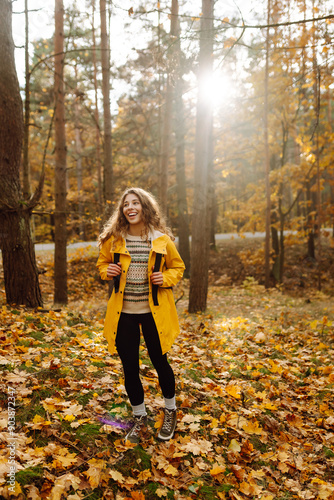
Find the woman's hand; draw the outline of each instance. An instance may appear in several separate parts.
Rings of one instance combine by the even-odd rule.
[[[107,272],[107,276],[108,278],[112,278],[116,276],[121,274],[122,270],[121,271],[121,266],[119,263],[117,264],[112,263],[108,265]]]
[[[151,275],[151,280],[152,284],[160,286],[164,285],[163,284],[163,273],[161,272],[153,272]]]

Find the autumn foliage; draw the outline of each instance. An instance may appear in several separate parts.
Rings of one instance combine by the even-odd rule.
[[[69,282],[70,306],[61,310],[30,310],[2,305],[0,315],[1,425],[0,498],[71,500],[89,498],[146,500],[162,498],[179,499],[334,499],[334,443],[333,392],[334,385],[333,304],[326,295],[310,290],[302,297],[287,296],[275,289],[267,291],[252,278],[237,286],[211,283],[208,299],[208,312],[204,315],[190,315],[186,312],[188,285],[184,280],[175,291],[181,324],[181,334],[170,353],[177,380],[178,425],[174,440],[162,444],[155,437],[162,415],[162,400],[156,375],[143,346],[141,370],[150,420],[149,431],[139,447],[125,446],[122,437],[130,416],[119,357],[108,355],[102,331],[107,291],[97,280],[95,268],[96,248],[72,254],[69,265]],[[16,424],[15,433],[17,467],[15,493],[9,491],[6,476],[10,437],[8,429],[8,387],[14,391]],[[45,255],[39,262],[46,272],[41,276],[47,304],[49,286],[52,297],[52,265]],[[112,425],[105,425],[98,419],[107,415]]]

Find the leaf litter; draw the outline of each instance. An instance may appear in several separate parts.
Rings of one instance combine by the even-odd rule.
[[[96,280],[93,256],[82,253],[72,265],[70,288],[81,282],[68,307],[61,310],[31,310],[3,305],[0,314],[1,411],[0,416],[0,498],[41,499],[128,498],[141,500],[159,498],[190,499],[194,498],[213,499],[334,499],[334,404],[333,309],[327,296],[314,292],[303,298],[285,296],[277,290],[267,291],[254,280],[248,279],[240,286],[210,286],[207,314],[191,315],[187,313],[187,282],[183,281],[176,290],[181,328],[181,334],[169,355],[177,380],[178,425],[174,439],[167,443],[158,442],[155,436],[162,419],[163,403],[156,374],[142,344],[141,349],[141,372],[150,419],[149,429],[140,446],[126,445],[122,438],[131,418],[119,358],[108,354],[102,332],[107,291]],[[10,491],[7,480],[9,448],[12,438],[8,426],[8,387],[15,391],[15,445],[16,475],[15,491]],[[52,276],[44,277],[44,291]],[[80,274],[83,266],[86,275],[83,279]]]

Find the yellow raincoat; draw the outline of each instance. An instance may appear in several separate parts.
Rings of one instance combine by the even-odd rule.
[[[152,243],[148,263],[149,297],[149,305],[158,331],[163,355],[171,348],[171,347],[179,332],[179,327],[178,318],[173,295],[173,291],[168,287],[173,287],[182,277],[185,266],[173,242],[169,236],[155,230],[150,232],[149,236]],[[131,260],[124,238],[118,239],[115,243],[115,248],[113,248],[114,238],[112,237],[102,244],[97,264],[102,280],[110,280],[114,278],[107,278],[107,268],[109,264],[113,262],[115,252],[120,254],[119,261],[122,269],[118,292],[113,291],[108,303],[104,326],[104,335],[108,343],[108,350],[112,355],[115,351],[115,342],[120,315],[122,310],[124,289],[126,282],[127,273]],[[156,253],[162,254],[160,270],[163,274],[163,285],[158,287],[158,299],[159,305],[155,306],[153,302],[152,293],[152,284],[150,278],[155,262]]]

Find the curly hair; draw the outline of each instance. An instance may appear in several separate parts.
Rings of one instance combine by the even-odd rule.
[[[166,225],[164,218],[160,212],[160,209],[158,203],[153,195],[144,189],[135,187],[131,187],[126,189],[121,196],[117,205],[117,206],[112,215],[106,223],[101,233],[98,238],[98,243],[99,247],[113,235],[115,242],[122,237],[125,237],[128,232],[129,224],[123,212],[124,200],[128,194],[133,194],[138,197],[142,207],[142,215],[145,228],[143,236],[148,240],[149,230],[152,228],[167,234],[174,240],[175,239],[170,229]]]

